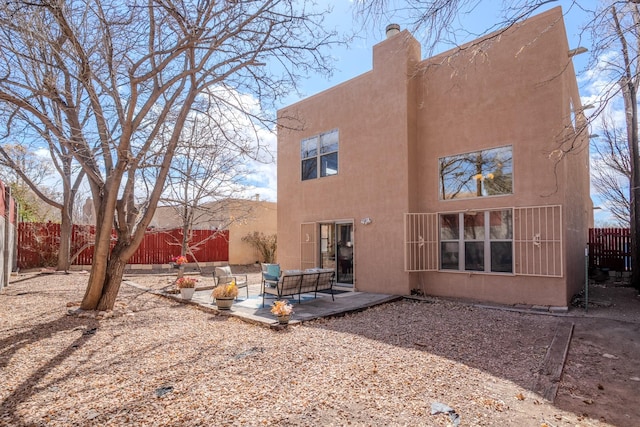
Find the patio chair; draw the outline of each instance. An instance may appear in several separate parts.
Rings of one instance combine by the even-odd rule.
[[[247,297],[249,299],[248,280],[246,274],[234,274],[231,270],[231,266],[225,266],[223,267],[216,267],[213,273],[213,276],[216,286],[220,284],[227,284],[234,280],[238,289],[245,288]]]
[[[279,264],[270,264],[264,263],[260,266],[262,266],[262,287],[264,290],[265,284],[274,287],[277,283],[279,279],[281,273]]]

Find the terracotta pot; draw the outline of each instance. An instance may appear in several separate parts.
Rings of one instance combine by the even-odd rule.
[[[219,298],[215,298],[215,303],[218,309],[221,310],[230,310],[234,300],[234,297],[223,297]]]

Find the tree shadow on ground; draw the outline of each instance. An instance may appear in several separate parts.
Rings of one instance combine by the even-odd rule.
[[[28,400],[41,385],[43,378],[84,345],[94,334],[99,324],[95,319],[64,316],[55,320],[43,323],[25,331],[12,334],[0,340],[0,369],[6,369],[12,357],[20,351],[40,341],[50,339],[59,333],[64,332],[72,333],[76,332],[78,336],[67,346],[57,354],[49,357],[45,363],[15,387],[7,397],[0,402],[0,422],[15,426],[24,425],[16,411],[19,404]]]
[[[558,319],[550,317],[476,308],[468,305],[442,301],[438,302],[402,300],[361,312],[356,315],[362,327],[357,328],[357,335],[398,347],[409,348],[441,357],[513,382],[524,388],[532,390],[547,349],[554,335]],[[317,327],[348,333],[354,333],[353,329],[341,329],[341,322],[318,322]]]

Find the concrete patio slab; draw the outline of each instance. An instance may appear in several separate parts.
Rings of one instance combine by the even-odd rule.
[[[301,294],[299,303],[298,296],[285,298],[292,302],[294,313],[291,318],[290,324],[295,324],[320,318],[339,316],[352,312],[360,311],[373,306],[401,299],[403,296],[340,290],[332,299],[331,294],[319,293],[315,296],[311,293]],[[249,285],[249,297],[247,298],[243,288],[241,289],[238,297],[230,310],[218,310],[211,295],[211,287],[197,288],[191,300],[185,300],[178,294],[157,290],[148,289],[148,291],[182,303],[194,305],[201,309],[219,314],[235,317],[247,322],[275,328],[281,328],[270,310],[272,303],[276,300],[271,295],[264,299],[264,307],[261,292],[261,284]],[[143,288],[134,282],[125,281],[127,285]]]

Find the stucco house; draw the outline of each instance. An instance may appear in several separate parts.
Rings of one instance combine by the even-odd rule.
[[[561,10],[557,7],[462,47],[422,60],[420,43],[408,32],[389,25],[386,39],[373,47],[373,70],[278,111],[278,260],[283,268],[335,267],[338,283],[362,291],[406,295],[418,290],[428,295],[464,298],[510,304],[530,304],[565,307],[584,284],[584,249],[593,215],[589,189],[588,137],[575,75]]]

